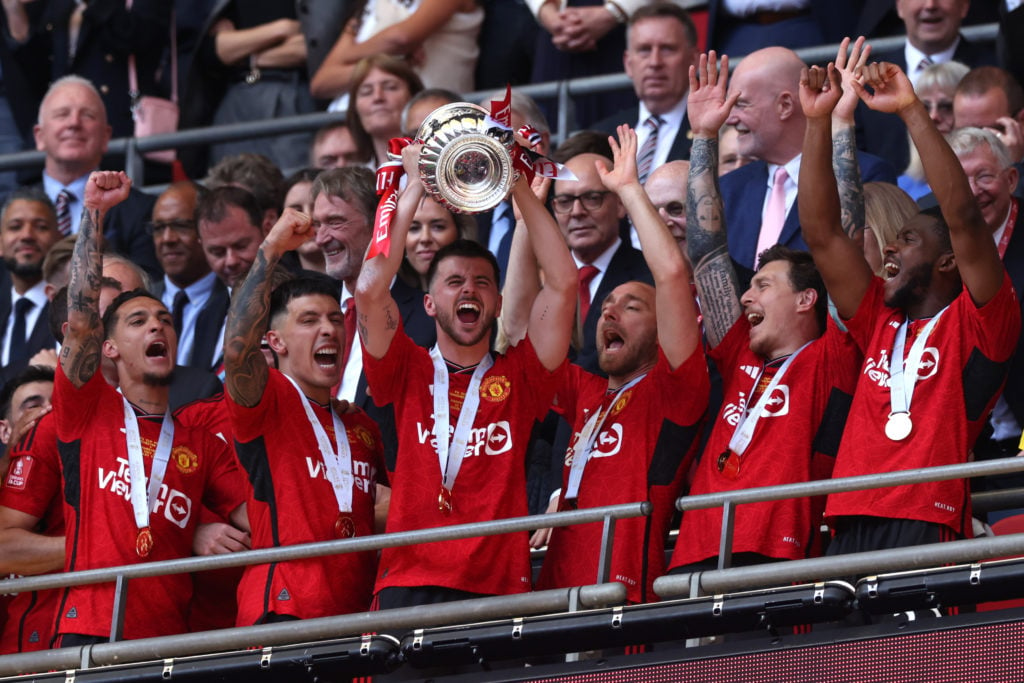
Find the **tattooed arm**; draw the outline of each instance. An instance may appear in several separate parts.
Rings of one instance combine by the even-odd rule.
[[[84,207],[78,236],[72,256],[68,298],[68,327],[60,354],[61,369],[76,388],[84,386],[100,366],[103,330],[99,307],[99,296],[102,274],[102,259],[100,249],[103,219],[110,208],[127,198],[132,182],[123,172],[93,172],[87,181],[84,199]]]
[[[398,271],[405,251],[406,237],[413,218],[424,195],[418,168],[418,159],[422,145],[409,145],[403,151],[403,163],[408,181],[406,188],[400,194],[390,227],[391,248],[388,257],[382,254],[363,262],[354,292],[357,314],[357,327],[364,351],[374,358],[379,359],[385,355],[396,333],[401,317],[397,304],[390,293],[391,283]]]
[[[721,73],[717,69],[716,56],[713,51],[708,55],[701,55],[698,65],[690,68],[690,92],[687,108],[694,136],[691,152],[687,196],[687,248],[700,301],[705,333],[711,349],[716,347],[742,313],[740,284],[728,251],[724,210],[718,182],[718,132],[741,93],[735,93],[727,99],[728,58],[723,55]]]
[[[865,45],[865,37],[860,37],[853,44],[852,49],[847,56],[850,39],[845,37],[840,45],[835,62],[835,71],[839,74],[842,94],[832,113],[833,170],[837,181],[841,210],[841,220],[844,232],[863,248],[865,213],[862,181],[856,153],[855,122],[854,117],[859,98],[853,85],[856,70],[864,66],[871,51],[870,45]]]
[[[300,246],[309,239],[311,228],[310,216],[287,208],[262,243],[248,275],[240,287],[233,294],[226,324],[224,350],[224,359],[227,391],[235,402],[244,407],[254,407],[260,402],[268,380],[268,366],[260,348],[261,340],[267,328],[271,293],[270,276],[283,254]]]

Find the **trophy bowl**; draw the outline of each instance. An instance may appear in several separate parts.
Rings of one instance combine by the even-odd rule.
[[[427,192],[450,211],[457,213],[479,213],[492,209],[507,197],[518,175],[513,166],[512,157],[515,143],[512,131],[493,125],[485,108],[465,102],[445,105],[433,111],[422,123],[417,135],[423,144],[418,166],[422,181]]]

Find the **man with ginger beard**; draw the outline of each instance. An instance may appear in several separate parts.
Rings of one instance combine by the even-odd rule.
[[[853,85],[866,105],[880,112],[898,113],[921,156],[928,183],[935,191],[941,211],[924,211],[908,221],[884,251],[885,281],[874,276],[862,256],[863,251],[844,231],[839,220],[838,195],[831,179],[831,116],[841,93],[837,76],[815,67],[802,75],[800,99],[808,121],[804,152],[807,173],[801,176],[800,208],[803,232],[837,310],[865,358],[834,470],[836,478],[965,462],[1002,385],[1021,327],[1020,305],[960,162],[935,126],[904,73],[895,64],[868,64]],[[970,501],[965,480],[955,480],[828,495],[826,517],[835,532],[828,553],[837,554],[938,542],[970,534]]]
[[[664,546],[675,501],[696,450],[709,395],[709,376],[701,348],[696,304],[689,288],[690,270],[673,236],[640,185],[636,161],[637,135],[627,126],[619,126],[619,144],[613,145],[615,166],[611,171],[603,161],[595,169],[605,187],[619,197],[636,227],[655,285],[632,281],[619,285],[601,303],[595,338],[600,368],[608,379],[572,365],[556,394],[555,409],[573,425],[572,436],[564,456],[562,489],[558,498],[558,510],[598,507],[645,499],[654,507],[649,517],[618,522],[610,575],[625,585],[629,603],[641,603],[653,599],[653,580],[664,571]],[[551,530],[548,550],[538,583],[538,589],[578,586],[596,582],[601,542],[601,524],[588,524]],[[545,543],[543,530],[531,540],[536,547]]]
[[[694,474],[689,494],[693,495],[827,478],[833,466],[860,359],[851,339],[827,319],[825,288],[809,254],[776,244],[760,254],[760,267],[744,293],[728,250],[727,228],[718,183],[718,136],[736,97],[726,97],[726,59],[720,73],[712,55],[702,55],[692,76],[689,115],[694,133],[688,189],[688,250],[702,311],[708,353],[722,377],[723,403],[713,420],[704,452]],[[735,515],[731,567],[821,554],[819,529],[825,499],[799,498],[740,506]],[[679,539],[669,564],[673,573],[716,568],[720,562],[721,513],[717,510],[694,510],[683,513]]]
[[[168,387],[174,367],[176,344],[171,315],[159,300],[138,290],[119,295],[100,319],[98,304],[101,284],[98,228],[106,212],[129,195],[130,182],[123,172],[96,172],[87,180],[81,226],[72,261],[67,329],[52,397],[63,479],[79,485],[67,489],[64,512],[67,528],[65,571],[70,571],[190,556],[200,505],[205,505],[242,528],[248,528],[243,497],[235,485],[237,469],[223,442],[210,434],[188,428],[169,415]],[[148,598],[129,602],[125,615],[124,638],[138,638],[183,633],[192,580],[186,574],[136,580],[135,590]],[[61,646],[86,645],[109,639],[114,591],[111,585],[68,587],[62,596],[56,628]],[[116,366],[118,386],[107,385],[98,369],[103,356]]]
[[[528,309],[525,338],[503,354],[491,355],[490,340],[501,305],[495,256],[477,243],[460,239],[440,249],[431,264],[424,307],[435,321],[438,342],[430,351],[416,346],[405,331],[389,287],[402,261],[407,230],[425,192],[416,166],[420,147],[412,144],[402,152],[408,184],[399,197],[390,232],[391,252],[376,255],[363,263],[356,289],[359,331],[363,346],[364,365],[375,402],[394,404],[402,447],[394,472],[387,531],[394,532],[520,516],[527,513],[524,458],[533,424],[547,412],[569,345],[576,288],[573,264],[551,216],[521,177],[511,195],[521,211],[535,255],[545,275],[544,286],[524,309]],[[522,533],[383,550],[376,586],[378,608],[421,605],[486,595],[521,593],[531,589],[528,538]]]
[[[339,413],[332,403],[332,389],[338,382],[345,353],[344,323],[335,283],[325,276],[307,275],[282,283],[271,292],[269,278],[282,256],[310,239],[311,218],[288,207],[259,247],[253,266],[234,297],[227,324],[225,351],[226,385],[236,452],[250,479],[249,508],[254,549],[374,534],[374,511],[379,483],[387,483],[378,426],[362,411]],[[239,588],[238,626],[366,611],[369,606],[376,567],[375,551],[337,555],[296,562],[247,567]],[[277,355],[280,370],[268,368],[260,348],[263,336]]]

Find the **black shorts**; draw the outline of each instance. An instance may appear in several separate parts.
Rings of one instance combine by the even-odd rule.
[[[885,518],[868,516],[848,516],[835,519],[833,526],[835,533],[826,551],[826,555],[831,556],[875,550],[881,550],[957,540],[961,537],[946,525],[915,520]]]
[[[422,586],[420,587],[390,587],[382,589],[377,593],[374,603],[374,609],[381,610],[435,604],[467,599],[490,597],[490,595],[475,593],[437,586]]]

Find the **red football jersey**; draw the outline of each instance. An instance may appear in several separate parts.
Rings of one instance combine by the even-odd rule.
[[[82,388],[76,389],[58,367],[53,397],[65,495],[65,516],[67,527],[66,571],[134,564],[145,561],[136,554],[137,529],[130,502],[130,483],[122,397],[97,372]],[[236,464],[224,442],[205,431],[192,430],[176,421],[174,439],[162,486],[149,520],[154,545],[146,562],[189,557],[201,504],[226,517],[244,501],[244,493],[238,490]],[[175,634],[185,631],[185,615],[191,593],[191,579],[188,573],[131,580],[123,633],[126,639]],[[57,633],[104,636],[109,634],[114,595],[112,583],[68,588],[62,598]],[[163,416],[139,419],[145,469],[148,478]]]
[[[675,502],[698,443],[702,419],[707,409],[710,386],[705,355],[698,349],[673,372],[661,351],[656,365],[643,379],[614,398],[595,441],[594,449],[586,464],[575,503],[579,509],[651,500],[654,508],[651,516],[616,521],[610,580],[622,582],[627,588],[629,602],[640,603],[654,599],[653,581],[665,571],[665,541]],[[554,528],[538,583],[538,589],[578,586],[596,583],[603,523]],[[564,459],[561,509],[567,509],[565,498],[575,445],[587,420],[606,398],[608,381],[573,364],[564,387],[557,394],[558,411],[573,421],[574,433]]]
[[[3,486],[0,490],[0,505],[40,519],[39,527],[33,531],[50,536],[61,537],[65,534],[60,469],[55,423],[53,413],[48,413],[11,449],[9,470]],[[0,655],[41,650],[50,648],[58,603],[62,591],[55,589],[46,591],[36,591],[14,595],[7,606],[7,619],[0,637]]]
[[[339,516],[338,505],[314,434],[295,387],[277,370],[272,369],[259,405],[246,409],[228,398],[238,457],[250,480],[248,510],[254,549],[338,539],[334,528]],[[238,588],[238,626],[256,624],[269,612],[303,618],[311,618],[364,611],[369,608],[376,566],[376,552],[337,555],[300,561],[248,567]],[[357,536],[372,535],[376,484],[385,476],[379,428],[363,412],[341,416],[352,453],[353,489],[352,516]],[[336,436],[329,406],[312,405],[333,446]]]
[[[447,516],[440,511],[438,500],[442,478],[433,432],[433,365],[427,349],[417,346],[400,328],[381,361],[364,352],[364,368],[373,398],[378,405],[395,404],[399,448],[387,526],[388,533],[527,515],[525,480],[525,454],[534,421],[541,419],[548,411],[561,370],[550,372],[541,364],[528,338],[497,357],[480,384],[480,402],[461,468],[452,490],[452,512]],[[390,586],[436,586],[484,594],[506,594],[528,591],[532,587],[527,533],[510,534],[382,550],[375,592]],[[470,380],[469,373],[450,374],[450,431],[454,430]]]
[[[723,401],[689,491],[693,495],[809,481],[830,477],[862,356],[848,334],[840,331],[829,318],[825,334],[800,351],[770,395],[737,470],[719,470],[719,457],[726,449],[749,404],[761,396],[755,389],[765,367],[764,360],[749,349],[750,323],[741,315],[717,347],[709,352],[723,376]],[[819,532],[825,500],[819,497],[739,505],[735,510],[733,551],[755,553],[779,559],[799,559],[820,553]],[[685,565],[719,555],[722,508],[684,512],[670,567]]]
[[[1020,305],[1007,275],[996,297],[978,309],[966,289],[952,302],[933,329],[922,357],[910,410],[914,431],[903,441],[891,441],[883,432],[890,410],[889,370],[896,332],[906,316],[901,311],[884,306],[883,282],[876,278],[847,327],[865,355],[848,421],[847,437],[842,441],[834,471],[835,478],[967,462],[969,453],[1005,381],[1006,363],[1015,349],[1021,326]],[[966,479],[834,494],[827,499],[826,518],[855,515],[916,520],[946,525],[961,535],[968,526],[971,513]],[[911,321],[905,352],[909,353],[913,340],[928,321]]]

